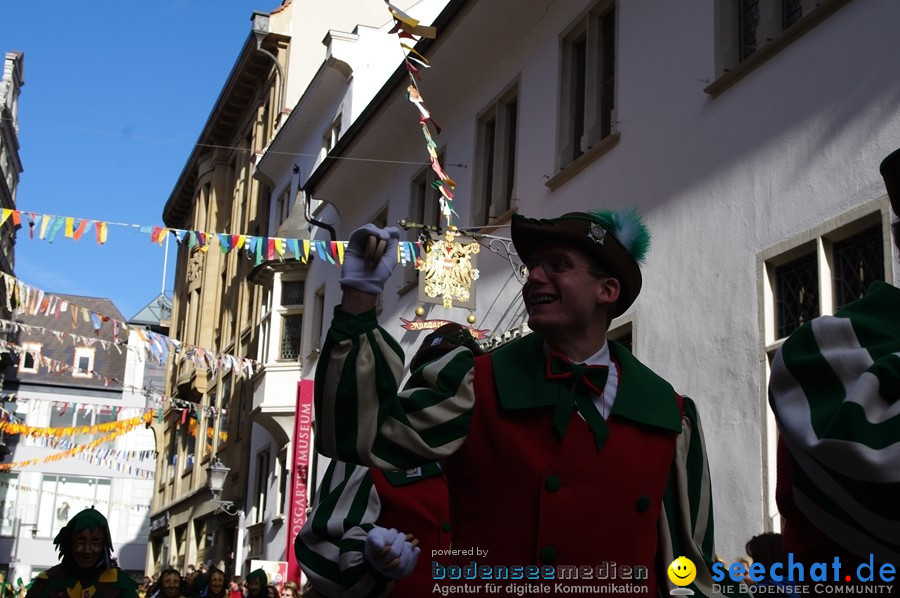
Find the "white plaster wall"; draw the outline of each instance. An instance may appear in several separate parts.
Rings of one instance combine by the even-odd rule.
[[[900,19],[900,4],[891,0],[854,0],[714,99],[703,91],[714,75],[714,2],[668,3],[651,0],[619,1],[616,97],[619,145],[554,192],[544,184],[554,171],[559,33],[591,4],[582,0],[530,3],[486,34],[470,23],[509,12],[511,2],[482,0],[452,35],[468,37],[470,43],[449,53],[438,47],[429,57],[434,68],[422,74],[425,103],[444,130],[436,140],[446,151],[447,172],[458,182],[455,206],[465,226],[473,182],[476,117],[511,80],[519,78],[519,134],[516,183],[519,212],[531,216],[554,216],[569,210],[633,206],[641,208],[653,235],[653,246],[644,269],[644,289],[633,309],[636,355],[697,402],[704,424],[713,480],[718,552],[729,558],[743,552],[744,542],[764,529],[763,456],[764,389],[760,383],[761,351],[758,257],[761,252],[884,195],[877,164],[900,143],[900,42],[894,30]],[[418,167],[384,163],[365,169],[344,164],[334,167],[321,186],[323,195],[340,202],[338,235],[342,240],[387,202],[390,222],[408,216],[409,182]],[[504,261],[483,250],[479,260],[477,327],[502,331],[522,322],[517,285]],[[372,119],[357,150],[360,155],[380,147],[383,158],[426,161],[425,149],[414,108],[400,99]],[[414,296],[396,296],[404,276],[396,272],[386,287],[381,322],[408,348],[418,337],[400,330],[398,317],[413,317]],[[309,280],[328,280],[327,314],[339,297],[338,268],[317,263]],[[466,311],[437,308],[425,317],[464,320]]]

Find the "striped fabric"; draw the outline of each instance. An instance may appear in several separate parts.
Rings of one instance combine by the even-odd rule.
[[[318,449],[329,457],[389,469],[405,469],[444,458],[454,453],[466,439],[474,400],[474,361],[468,349],[456,349],[413,373],[403,392],[399,391],[403,366],[403,352],[397,344],[377,323],[374,311],[352,316],[337,307],[316,374],[316,400]],[[720,596],[713,592],[710,568],[714,562],[712,502],[707,456],[698,414],[693,402],[685,397],[682,425],[659,526],[662,568],[667,567],[677,555],[690,557],[698,569],[697,580],[691,586],[698,596]],[[668,574],[660,570],[658,578],[668,584]]]
[[[796,504],[819,530],[837,544],[862,557],[874,554],[877,562],[900,562],[900,431],[900,332],[900,290],[883,282],[875,282],[865,297],[841,309],[835,316],[820,317],[794,331],[774,358],[769,388],[769,400],[793,463],[793,496]]]
[[[368,468],[333,460],[327,469],[310,516],[295,540],[295,552],[301,567],[313,586],[322,594],[329,597],[364,598],[380,598],[389,594],[395,582],[374,574],[363,558],[363,548],[367,534],[380,514],[380,502]]]
[[[404,391],[398,392],[403,373],[404,355],[396,341],[377,325],[374,310],[357,316],[349,315],[338,306],[317,367],[315,400],[319,451],[333,458],[388,469],[405,469],[440,460],[452,454],[464,442],[474,401],[473,387],[474,361],[471,351],[463,347],[457,348],[413,373]]]

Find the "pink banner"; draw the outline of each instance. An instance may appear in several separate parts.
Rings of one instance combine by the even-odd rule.
[[[300,584],[300,568],[294,552],[294,541],[306,520],[308,470],[312,451],[311,440],[311,429],[313,406],[313,392],[314,380],[302,379],[298,383],[293,440],[294,448],[292,475],[290,509],[289,513],[287,546],[288,564],[288,578]]]

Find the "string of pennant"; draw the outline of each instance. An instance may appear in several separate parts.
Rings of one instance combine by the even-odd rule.
[[[153,412],[147,411],[143,415],[127,419],[82,426],[48,427],[40,427],[27,425],[23,423],[10,421],[0,421],[0,431],[10,435],[22,435],[36,438],[43,437],[55,437],[60,438],[75,435],[95,435],[99,433],[105,433],[123,431],[128,431],[143,423],[151,423]]]
[[[34,240],[36,229],[38,238],[52,243],[62,230],[65,238],[80,240],[93,228],[98,244],[106,244],[109,226],[127,227],[149,235],[152,243],[162,244],[168,235],[172,235],[179,244],[186,244],[188,248],[206,252],[213,246],[217,247],[224,253],[239,251],[259,265],[262,261],[287,260],[291,259],[306,263],[315,257],[330,265],[341,265],[348,241],[329,241],[234,234],[171,228],[156,225],[152,226],[91,220],[70,216],[60,216],[3,208],[0,212],[0,226],[9,219],[15,227],[21,227],[23,220],[29,225],[29,237]],[[401,265],[414,264],[423,251],[422,243],[403,241],[398,244],[398,261]]]
[[[18,333],[23,331],[29,334],[37,332],[54,336],[62,344],[67,338],[88,347],[93,347],[99,344],[105,351],[114,348],[122,355],[122,349],[129,350],[136,354],[141,352],[135,347],[130,346],[121,341],[110,341],[94,337],[90,337],[29,324],[4,319],[0,319],[0,331]]]
[[[43,369],[50,374],[58,374],[65,375],[71,373],[102,381],[105,387],[109,387],[113,383],[120,383],[118,379],[100,374],[91,370],[87,370],[69,365],[68,363],[53,359],[43,355],[38,351],[31,349],[0,339],[0,353],[11,353],[18,356],[26,355],[31,355],[34,361],[35,369],[39,370]]]
[[[418,21],[391,4],[389,0],[384,0],[396,24],[389,33],[396,33],[400,41],[400,46],[404,53],[404,63],[411,81],[407,89],[407,98],[418,110],[420,117],[419,121],[426,144],[431,166],[437,177],[432,185],[440,194],[439,202],[441,214],[446,220],[448,228],[453,226],[452,221],[454,215],[458,217],[452,205],[456,183],[445,171],[440,162],[437,152],[437,145],[434,140],[429,125],[433,126],[437,135],[442,130],[426,107],[417,82],[421,80],[420,68],[431,68],[428,60],[412,46],[422,38],[435,39],[437,30],[433,27],[422,26]],[[413,44],[409,44],[404,40],[411,40]]]
[[[144,389],[133,386],[123,386],[123,390],[131,390],[136,392],[155,393],[159,401],[150,396],[147,404],[152,406],[151,410],[158,413],[158,422],[163,422],[164,408],[167,403],[181,420],[189,416],[196,418],[199,413],[204,413],[210,418],[214,418],[220,415],[225,416],[229,413],[229,409],[225,408],[218,409],[211,405],[203,407],[189,401],[167,396],[151,389]],[[115,417],[119,409],[134,408],[105,405],[94,403],[65,402],[52,399],[19,396],[17,392],[11,393],[0,393],[0,402],[7,402],[26,403],[31,401],[50,402],[59,415],[63,415],[70,406],[85,416],[96,410],[102,415],[111,414]],[[0,407],[0,421],[22,421],[16,414]]]
[[[85,444],[77,445],[63,451],[39,458],[9,463],[0,463],[0,471],[14,469],[18,470],[40,464],[44,464],[58,461],[76,456],[87,451],[92,451],[101,445],[114,440],[118,437],[130,432],[140,425],[149,423],[152,418],[152,413],[148,412],[139,418],[134,418],[127,420],[128,426],[118,427],[106,435],[95,439]],[[4,423],[3,426],[10,426],[17,427],[21,424]],[[32,428],[27,425],[23,428]],[[117,424],[126,422],[113,422]],[[106,424],[98,424],[103,427]],[[41,429],[34,429],[40,432]]]
[[[48,494],[47,490],[42,488],[36,488],[15,482],[0,479],[0,488],[6,488],[17,493],[22,492]],[[124,503],[120,501],[114,501],[98,498],[91,498],[91,502],[95,504],[100,503],[136,511],[150,511],[150,505],[144,504]],[[70,494],[55,492],[49,492],[62,499],[67,499],[75,502],[85,500],[85,497]]]
[[[145,329],[77,305],[65,299],[23,282],[10,274],[0,272],[6,286],[7,308],[19,315],[40,315],[59,321],[61,314],[70,313],[73,328],[80,318],[86,322],[90,322],[98,336],[104,323],[111,322],[113,327],[113,337],[116,344],[127,343],[127,331],[134,331],[143,345],[147,355],[157,363],[164,364],[171,357],[176,364],[189,361],[201,369],[208,369],[214,374],[221,370],[234,372],[239,378],[252,377],[263,365],[256,360],[218,352],[188,344],[163,334]]]

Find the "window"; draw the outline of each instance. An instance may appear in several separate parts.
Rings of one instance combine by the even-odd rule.
[[[601,2],[563,36],[562,43],[560,129],[560,141],[559,168],[563,169],[611,134],[615,105],[615,52],[616,44],[615,5],[609,2]]]
[[[314,335],[312,339],[312,345],[317,350],[321,348],[324,329],[325,293],[325,285],[322,285],[316,290],[314,298],[314,309],[315,327],[313,331]]]
[[[75,351],[72,376],[82,378],[91,378],[93,373],[95,349],[88,347],[76,347]]]
[[[886,201],[874,211],[871,202],[794,240],[789,240],[763,253],[760,257],[762,277],[760,288],[762,293],[764,354],[761,360],[764,378],[768,382],[772,360],[786,338],[800,326],[818,316],[833,314],[848,303],[864,296],[872,281],[892,279],[889,244],[891,215]],[[777,531],[780,527],[780,519],[774,497],[776,468],[777,428],[771,410],[767,409],[763,429],[764,481],[769,527]],[[767,384],[761,385],[761,400],[766,404]]]
[[[41,354],[42,344],[30,342],[22,343],[23,352],[19,357],[18,373],[38,373],[41,361],[40,356]]]
[[[184,524],[175,528],[175,563],[173,563],[174,567],[180,571],[185,571],[185,559],[187,536],[187,524]]]
[[[432,227],[440,227],[440,200],[442,196],[437,187],[439,180],[438,176],[430,166],[421,171],[412,181],[409,215],[412,222]],[[409,284],[418,282],[418,270],[411,266],[404,269],[405,277],[405,283]],[[414,242],[419,240],[420,235],[427,234],[420,228],[410,228],[408,232],[408,240]],[[438,156],[438,162],[442,164],[444,160],[443,152]]]
[[[255,523],[260,523],[266,521],[267,496],[268,492],[269,460],[269,451],[267,449],[257,454],[256,466]]]
[[[233,384],[233,373],[229,373],[223,379],[219,396],[218,409],[214,418],[214,428],[218,437],[214,443],[216,452],[220,450],[227,444],[228,436],[229,415],[231,410],[231,395]]]
[[[287,466],[288,461],[287,454],[287,447],[283,447],[279,452],[277,457],[278,475],[278,493],[276,499],[276,507],[277,511],[276,515],[283,516],[286,511],[286,504],[288,493],[289,481],[290,473]]]
[[[707,93],[718,94],[742,76],[787,46],[850,0],[724,0],[716,3],[716,54],[716,81],[706,89]]]
[[[111,483],[111,479],[48,475],[44,474],[42,478],[38,501],[37,536],[43,538],[53,537],[66,523],[70,517],[84,509],[97,505],[101,510],[109,504]]]
[[[50,428],[61,428],[84,427],[117,421],[112,412],[111,407],[107,406],[58,402],[51,408],[49,424]],[[68,440],[76,444],[84,444],[100,438],[111,432],[99,432],[93,433],[73,434]],[[108,441],[99,446],[105,448],[112,448],[115,441]]]
[[[628,320],[618,325],[611,326],[607,335],[607,339],[614,341],[624,346],[629,352],[634,353],[634,346],[633,329],[634,325],[632,320]]]
[[[771,310],[767,316],[766,341],[774,353],[782,341],[801,325],[820,315],[830,315],[848,303],[865,295],[870,284],[876,280],[885,280],[886,272],[883,226],[880,215],[876,213],[832,230],[823,231],[813,239],[771,257],[765,261],[766,280]]]
[[[278,227],[288,218],[292,206],[290,200],[290,186],[281,193],[276,202],[274,218],[275,226],[272,231],[277,231]]]
[[[179,426],[181,439],[182,468],[181,473],[185,475],[189,474],[193,469],[196,456],[196,440],[198,424],[198,416],[195,406],[189,408],[185,408],[182,418],[183,423]]]
[[[16,532],[15,528],[17,519],[16,507],[18,487],[18,473],[4,472],[0,472],[0,536],[13,536]]]
[[[320,155],[320,160],[323,160],[334,147],[340,137],[342,121],[342,115],[339,113],[334,120],[329,128],[324,132]]]
[[[281,310],[282,330],[279,354],[279,360],[297,360],[300,356],[303,315],[303,305],[305,289],[304,280],[287,280],[281,279]]]
[[[496,102],[480,115],[478,122],[478,142],[476,174],[477,179],[476,198],[474,205],[473,225],[483,225],[502,215],[513,207],[515,174],[518,106],[518,88],[515,86],[503,94]]]

